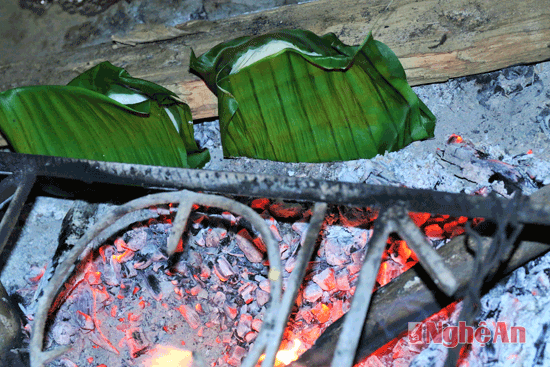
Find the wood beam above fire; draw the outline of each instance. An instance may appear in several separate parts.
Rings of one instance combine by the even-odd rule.
[[[190,105],[195,119],[217,117],[217,99],[200,79],[189,72],[189,56],[192,48],[198,56],[218,43],[242,36],[257,35],[285,28],[302,28],[321,35],[332,31],[346,44],[360,44],[371,30],[375,38],[387,44],[398,56],[404,67],[410,84],[415,85],[446,81],[451,78],[491,71],[522,63],[532,63],[550,59],[550,7],[544,6],[537,0],[512,1],[484,0],[457,0],[446,2],[403,0],[399,1],[377,0],[365,1],[343,0],[320,0],[235,17],[213,22],[195,21],[177,26],[183,33],[175,38],[154,42],[149,38],[133,47],[124,45],[101,44],[63,52],[59,54],[27,56],[0,66],[0,91],[20,86],[52,84],[65,84],[80,73],[98,63],[106,60],[123,67],[133,76],[157,83],[175,92]]]

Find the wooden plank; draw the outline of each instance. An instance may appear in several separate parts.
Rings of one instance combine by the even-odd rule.
[[[459,0],[447,1],[425,0],[371,0],[367,1],[345,0],[320,0],[207,23],[197,22],[178,26],[188,34],[168,40],[114,48],[112,44],[103,44],[52,55],[37,55],[0,66],[0,91],[20,86],[51,84],[65,84],[81,72],[98,63],[107,60],[128,70],[131,75],[158,83],[175,92],[191,106],[194,119],[217,117],[217,100],[200,79],[188,71],[190,50],[194,50],[198,56],[220,42],[244,35],[254,35],[285,28],[301,28],[310,30],[320,35],[332,31],[346,44],[359,44],[372,28],[375,38],[384,42],[394,51],[403,63],[410,84],[415,85],[445,81],[451,78],[496,70],[519,63],[531,63],[550,59],[550,0]]]

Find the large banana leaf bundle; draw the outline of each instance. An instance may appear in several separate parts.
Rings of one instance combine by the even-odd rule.
[[[15,151],[22,153],[47,155],[96,160],[180,167],[201,167],[209,160],[209,151],[199,149],[194,139],[191,113],[188,106],[175,98],[175,94],[156,84],[132,77],[123,69],[104,62],[78,76],[66,86],[33,86],[13,89],[0,93],[0,129]]]
[[[346,46],[333,33],[320,37],[305,30],[285,30],[256,37],[242,37],[218,45],[199,57],[191,54],[190,68],[202,77],[208,86],[218,97],[222,143],[225,156],[240,156],[290,162],[318,162],[370,158],[380,153],[398,150],[416,140],[433,137],[435,117],[408,85],[403,68],[394,53],[384,44],[374,40],[370,34],[361,46]]]

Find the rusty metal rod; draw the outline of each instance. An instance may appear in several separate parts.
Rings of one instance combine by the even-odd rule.
[[[66,158],[0,152],[0,172],[11,172],[16,166],[32,167],[38,176],[51,176],[79,180],[87,183],[98,182],[163,189],[184,189],[225,194],[321,202],[359,207],[370,206],[379,208],[392,206],[404,202],[411,211],[438,214],[448,214],[452,216],[481,217],[489,219],[498,219],[498,209],[506,206],[509,200],[493,195],[485,197],[410,188],[315,180],[311,179],[246,173],[228,172],[163,167],[72,159]],[[518,206],[518,221],[524,223],[550,224],[550,209],[529,197],[523,197]]]

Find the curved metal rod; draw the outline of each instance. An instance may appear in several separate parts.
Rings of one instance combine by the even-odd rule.
[[[180,203],[184,200],[183,214],[179,216],[177,230],[184,227],[189,214],[190,201],[199,204],[217,207],[231,211],[244,217],[259,231],[267,247],[270,264],[269,278],[272,291],[272,296],[268,315],[275,314],[279,306],[282,289],[282,267],[277,243],[264,220],[252,209],[242,204],[227,198],[211,195],[199,194],[184,190],[177,193],[162,193],[149,195],[129,202],[111,210],[82,237],[59,265],[50,281],[45,287],[43,296],[39,298],[29,347],[30,353],[31,367],[41,367],[46,363],[67,351],[71,347],[65,347],[48,351],[42,351],[46,323],[49,309],[58,291],[74,270],[82,255],[91,250],[86,247],[94,240],[98,243],[102,243],[111,235],[108,230],[111,226],[129,213],[152,206],[173,203]],[[169,236],[171,246],[173,246],[174,238],[177,246],[176,229]],[[262,328],[258,338],[270,333],[272,328]],[[273,324],[268,322],[266,326]],[[258,349],[255,345],[253,350]]]

